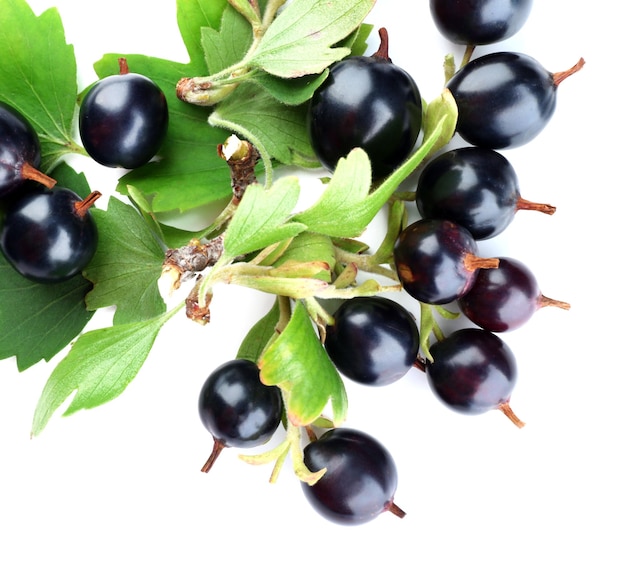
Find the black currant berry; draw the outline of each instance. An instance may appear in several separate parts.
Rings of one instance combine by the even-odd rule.
[[[408,157],[414,146],[420,131],[422,122],[422,105],[420,93],[412,77],[405,71],[392,63],[387,54],[387,36],[384,28],[380,30],[382,47],[372,56],[361,56],[349,57],[330,66],[330,75],[313,96],[310,103],[308,117],[308,126],[311,144],[321,164],[329,170],[334,170],[339,159],[346,156],[353,148],[360,147],[367,153],[371,163],[373,180],[378,180],[388,175]]]
[[[388,450],[377,440],[364,432],[352,429],[336,428],[326,432],[318,439],[308,444],[303,450],[305,466],[313,472],[326,469],[325,474],[312,486],[302,481],[302,487],[306,497],[315,510],[323,516],[333,522],[346,525],[356,525],[371,521],[386,510],[399,517],[404,517],[405,513],[393,502],[398,480],[395,463]]]
[[[281,421],[283,410],[282,394],[277,386],[267,386],[261,382],[259,368],[254,362],[243,359],[236,359],[222,364],[209,375],[200,392],[198,406],[201,421],[214,439],[213,451],[201,471],[208,472],[224,447],[250,448],[266,443],[273,435]]]
[[[512,52],[498,52],[481,56],[463,65],[447,84],[457,104],[458,112],[457,132],[468,144],[495,149],[501,149],[518,147],[532,140],[545,128],[555,111],[557,88],[564,79],[582,68],[584,63],[582,59],[568,71],[557,73],[550,73],[535,59],[525,54]]]
[[[464,295],[471,287],[479,269],[496,267],[499,261],[494,258],[482,258],[477,256],[477,245],[469,230],[449,220],[431,219],[421,219],[406,227],[400,234],[394,246],[394,261],[401,284],[407,293],[422,303],[433,304],[447,304]]]
[[[516,329],[529,321],[536,311],[544,307],[552,306],[567,309],[571,308],[568,303],[546,297],[541,292],[535,276],[526,265],[519,261],[508,257],[499,257],[499,266],[494,269],[480,271],[470,291],[459,299],[459,307],[468,319],[484,329],[494,332],[502,332]]]
[[[28,192],[11,202],[6,211],[0,237],[0,246],[8,262],[21,274],[27,278],[37,282],[51,283],[63,281],[80,273],[87,265],[95,253],[98,238],[96,225],[89,211],[90,207],[101,194],[94,191],[84,200],[71,190],[57,186],[52,189],[43,188]]]
[[[106,77],[96,82],[89,90],[81,103],[79,115],[79,132],[85,149],[92,158],[104,166],[134,169],[147,163],[155,156],[165,139],[169,118],[167,102],[164,94],[157,84],[144,75],[129,72],[124,59],[120,59],[120,74]]]
[[[344,301],[334,314],[334,324],[328,326],[325,342],[326,351],[338,370],[347,377],[359,383],[374,386],[386,385],[396,381],[406,374],[413,365],[417,357],[419,346],[419,333],[414,317],[400,304],[392,300],[378,296],[357,297]]]
[[[436,396],[447,406],[453,410],[463,414],[474,415],[497,409],[503,412],[520,428],[524,425],[511,410],[509,403],[510,397],[517,380],[517,366],[515,357],[507,344],[494,334],[486,330],[475,328],[468,328],[455,331],[443,339],[432,344],[430,348],[432,360],[426,362],[425,369],[430,386]]]
[[[529,201],[521,197],[517,175],[511,163],[501,154],[491,149],[470,146],[451,150],[440,154],[425,166],[419,178],[416,193],[416,205],[422,217],[427,218],[449,219],[467,228],[477,241],[493,237],[501,233],[512,221],[518,210],[533,210],[551,215],[557,210],[554,206]]]
[[[41,163],[41,149],[39,139],[36,132],[28,120],[15,108],[4,102],[0,102],[0,198],[4,198],[31,179],[49,188],[55,185],[55,181],[37,170]]]
[[[532,7],[532,0],[430,0],[430,11],[436,26],[443,36],[453,43],[464,45],[485,45],[495,43],[511,37],[521,29],[527,20]]]

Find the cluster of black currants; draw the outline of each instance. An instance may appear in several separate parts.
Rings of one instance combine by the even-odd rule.
[[[392,266],[404,290],[424,307],[437,307],[455,303],[475,327],[460,328],[447,335],[437,333],[427,352],[421,350],[420,330],[414,315],[397,301],[380,296],[356,297],[341,302],[326,329],[324,345],[328,355],[343,376],[366,386],[385,386],[397,381],[415,367],[424,371],[434,395],[452,410],[465,414],[479,414],[498,409],[519,427],[524,425],[508,404],[517,379],[517,364],[511,349],[498,334],[524,325],[538,309],[549,305],[569,309],[569,304],[544,297],[532,272],[520,261],[507,257],[478,257],[478,242],[501,234],[519,210],[534,210],[552,215],[555,206],[531,202],[521,197],[518,178],[510,162],[499,151],[529,143],[545,126],[554,112],[557,85],[584,64],[582,60],[566,73],[549,73],[533,58],[521,53],[498,52],[470,60],[475,46],[499,42],[520,31],[530,12],[532,1],[466,0],[430,0],[430,9],[438,29],[452,42],[466,45],[465,61],[446,83],[458,107],[457,133],[469,146],[441,151],[421,168],[414,199],[421,219],[402,227],[393,250]],[[382,28],[380,49],[372,56],[349,57],[331,66],[328,78],[312,97],[309,111],[309,131],[312,145],[321,163],[330,171],[355,147],[362,147],[370,158],[374,186],[399,166],[412,152],[422,127],[422,104],[419,89],[410,75],[391,61],[388,52],[388,36]],[[302,484],[307,500],[326,518],[341,524],[364,523],[387,511],[401,517],[405,514],[394,502],[398,471],[390,454],[374,437],[355,429],[334,428],[310,440],[304,449],[304,462],[311,471],[328,470],[314,485]],[[206,472],[223,446],[255,446],[268,440],[280,424],[283,408],[279,390],[262,385],[256,364],[238,359],[222,366],[209,376],[200,396],[199,414],[216,441],[213,452],[204,468]]]
[[[0,198],[3,214],[0,236],[0,247],[7,261],[25,278],[38,283],[55,283],[67,280],[82,272],[92,259],[97,248],[98,232],[89,209],[102,194],[94,190],[84,199],[68,188],[58,186],[55,180],[40,171],[41,147],[39,138],[31,123],[16,108],[5,103],[0,103]],[[125,60],[120,59],[120,73],[97,81],[89,90],[81,103],[79,119],[80,136],[88,155],[104,166],[135,168],[148,162],[157,152],[165,137],[168,121],[168,109],[164,94],[156,84],[145,76],[128,72]]]

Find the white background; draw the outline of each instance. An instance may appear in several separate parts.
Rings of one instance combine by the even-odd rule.
[[[525,27],[515,38],[477,52],[511,49],[534,55],[550,71],[566,70],[584,55],[586,67],[559,87],[557,111],[549,126],[529,145],[505,153],[518,172],[523,197],[556,205],[554,217],[521,211],[504,234],[479,246],[483,256],[512,256],[532,267],[546,296],[571,302],[571,310],[544,309],[519,330],[502,336],[517,355],[520,375],[510,404],[527,426],[520,431],[498,411],[471,418],[453,413],[436,401],[417,369],[387,389],[370,389],[347,383],[350,405],[347,424],[376,435],[391,450],[400,473],[396,501],[408,514],[402,521],[388,513],[361,527],[340,527],[321,518],[309,508],[288,463],[275,485],[267,483],[271,468],[247,466],[228,448],[208,476],[199,471],[213,443],[198,419],[196,404],[200,387],[212,369],[234,356],[245,333],[270,304],[271,297],[230,287],[220,288],[214,299],[212,324],[203,328],[181,317],[166,325],[142,371],[121,397],[104,406],[64,418],[58,412],[39,438],[28,438],[34,406],[53,366],[41,364],[19,374],[12,358],[0,363],[0,562],[16,564],[56,560],[69,564],[111,562],[211,562],[220,554],[237,563],[261,556],[276,561],[377,561],[441,563],[626,562],[624,540],[624,370],[622,350],[624,237],[623,224],[624,185],[622,140],[623,104],[618,95],[621,53],[617,50],[617,15],[607,2],[537,1]],[[91,4],[69,0],[31,0],[35,13],[56,5],[64,21],[68,42],[74,45],[79,66],[79,89],[95,78],[91,65],[106,52],[139,53],[185,61],[186,55],[177,30],[174,0],[155,3],[115,0]],[[425,2],[380,0],[366,21],[389,29],[391,58],[412,74],[426,99],[437,97],[443,81],[441,66],[446,52],[462,53],[438,35]],[[74,165],[87,173],[92,188],[111,194],[117,174],[80,158]],[[109,323],[110,312],[100,312],[92,325]],[[376,223],[364,238],[377,239]],[[417,314],[414,303],[401,298]]]

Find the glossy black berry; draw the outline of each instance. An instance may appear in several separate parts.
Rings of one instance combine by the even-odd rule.
[[[430,0],[430,11],[436,26],[443,36],[453,43],[465,45],[485,45],[495,43],[511,37],[521,29],[527,20],[532,8],[532,0]]]
[[[494,332],[501,332],[514,330],[527,323],[538,310],[544,307],[551,306],[567,309],[571,306],[567,303],[549,298],[542,294],[536,278],[530,269],[521,261],[508,257],[499,257],[499,266],[494,269],[480,271],[471,289],[466,295],[459,299],[459,307],[468,319],[484,329]]]
[[[389,451],[376,439],[362,431],[344,428],[336,428],[326,432],[318,439],[308,444],[304,449],[304,464],[313,472],[326,468],[325,474],[312,486],[302,481],[302,486],[305,496],[316,511],[329,520],[343,525],[355,525],[364,523],[372,520],[384,512],[388,511],[402,518],[405,513],[393,502],[398,480],[395,463]]]
[[[80,273],[88,265],[96,250],[98,237],[97,228],[89,209],[100,193],[94,192],[84,200],[71,190],[57,186],[52,189],[42,188],[28,192],[11,202],[6,211],[0,237],[0,246],[7,260],[20,274],[36,282],[51,283],[63,281]]]
[[[79,115],[79,130],[81,139],[85,149],[92,158],[104,166],[134,169],[147,163],[156,155],[164,140],[167,132],[169,117],[167,102],[164,94],[155,82],[143,75],[126,71],[126,67],[122,63],[120,74],[109,76],[97,81],[89,90],[81,103]]]
[[[526,144],[537,136],[549,122],[554,113],[556,105],[557,87],[564,78],[582,67],[582,60],[568,71],[556,74],[547,71],[537,60],[523,53],[507,52],[497,52],[481,56],[465,64],[447,83],[458,107],[457,133],[470,144],[493,149],[513,148]]]
[[[222,364],[211,373],[203,385],[199,396],[198,407],[201,421],[214,439],[213,451],[202,470],[207,473],[224,447],[251,448],[265,443],[271,438],[281,421],[283,410],[282,394],[277,386],[267,386],[261,382],[259,368],[255,363],[244,359],[236,359]]]
[[[327,353],[340,372],[347,377],[362,384],[377,386],[390,384],[405,375],[414,364],[419,350],[419,332],[414,318],[402,305],[392,300],[378,296],[357,297],[344,301],[334,314],[334,324],[328,326],[325,344]]]
[[[41,163],[41,151],[40,142],[36,132],[30,123],[15,107],[0,101],[0,198],[4,198],[31,179],[50,187],[56,183],[37,169]]]
[[[321,164],[329,170],[334,170],[339,159],[346,156],[353,148],[360,147],[368,154],[372,167],[372,174],[374,181],[387,176],[409,156],[420,132],[422,120],[422,108],[421,97],[417,86],[410,75],[384,55],[376,54],[372,56],[361,56],[349,57],[330,66],[328,77],[311,99],[308,116],[308,127],[311,144]]]
[[[554,213],[556,209],[551,205],[531,202],[521,197],[517,175],[511,163],[501,154],[491,149],[469,146],[446,151],[429,162],[424,168],[418,180],[415,201],[421,216],[427,218],[449,219],[467,228],[477,241],[493,237],[501,233],[511,222],[519,210],[533,210],[548,214]]]
[[[407,293],[422,303],[433,304],[445,304],[454,301],[469,291],[479,268],[492,268],[497,266],[497,259],[477,257],[477,243],[468,230],[452,221],[436,219],[421,219],[406,227],[397,238],[394,248],[394,262],[401,284]]]
[[[432,391],[446,406],[462,414],[475,415],[498,409],[502,411],[520,428],[523,424],[512,411],[509,404],[511,395],[517,380],[517,363],[512,351],[504,341],[491,332],[476,328],[468,328],[455,331],[443,339],[430,346],[432,361],[426,361],[426,374]]]

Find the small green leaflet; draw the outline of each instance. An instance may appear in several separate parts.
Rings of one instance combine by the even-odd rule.
[[[240,61],[244,56],[252,40],[252,31],[249,23],[233,8],[229,5],[224,9],[219,30],[208,26],[201,28],[201,42],[208,70],[210,74],[216,73]]]
[[[74,337],[82,330],[94,314],[85,308],[85,295],[93,286],[80,275],[59,284],[41,284],[28,281],[16,272],[6,261],[0,252],[0,358],[16,357],[18,370],[22,371],[42,360],[48,361],[69,344]],[[72,189],[83,198],[91,191],[83,174],[76,173],[71,167],[63,163],[52,171],[52,175],[58,180],[58,185]]]
[[[298,301],[289,322],[282,333],[270,344],[260,360],[261,380],[268,385],[277,385],[283,390],[287,405],[287,414],[291,422],[297,426],[307,426],[320,417],[329,402],[332,408],[334,425],[339,426],[344,421],[347,414],[348,401],[346,391],[341,377],[327,355],[316,333],[305,307]]]
[[[267,73],[286,78],[296,78],[304,75],[321,73],[326,67],[350,54],[350,49],[346,47],[333,47],[357,28],[374,6],[376,0],[293,0],[278,16],[261,40],[250,60],[251,65],[262,69]]]
[[[77,93],[77,82],[76,65],[73,46],[66,44],[64,29],[57,9],[48,9],[37,17],[25,0],[0,0],[0,85],[0,99],[17,108],[32,124],[40,138],[42,154],[41,170],[48,173],[63,154],[82,150],[74,143],[72,135]]]
[[[233,216],[224,236],[224,260],[231,260],[240,255],[248,254],[294,236],[307,228],[303,224],[287,221],[298,200],[299,194],[299,182],[296,176],[287,176],[279,179],[268,189],[259,184],[252,184],[248,186],[236,212]]]
[[[97,223],[99,235],[99,244],[95,255],[85,271],[85,276],[94,283],[94,287],[86,298],[87,307],[92,310],[115,305],[114,324],[122,324],[149,319],[159,315],[165,311],[165,305],[159,291],[157,283],[160,276],[164,257],[164,250],[157,242],[140,214],[132,206],[125,204],[115,197],[110,197],[107,211],[96,209],[91,211]]]
[[[93,330],[83,334],[76,340],[66,357],[62,359],[53,371],[45,385],[35,410],[31,432],[33,437],[41,433],[54,413],[72,394],[76,392],[64,415],[68,415],[83,409],[89,409],[103,404],[119,396],[136,376],[147,357],[162,326],[177,310],[173,310],[158,317],[145,321]]]

